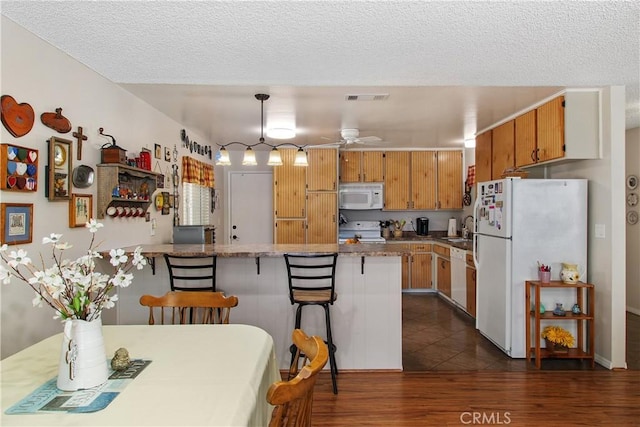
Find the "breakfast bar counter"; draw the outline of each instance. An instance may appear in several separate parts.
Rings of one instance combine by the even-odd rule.
[[[107,311],[103,322],[119,324],[147,324],[148,310],[138,303],[142,294],[162,295],[169,290],[169,275],[163,258],[163,254],[190,255],[217,255],[216,281],[217,289],[239,298],[239,305],[231,311],[230,323],[254,325],[266,330],[274,339],[276,353],[280,369],[288,369],[290,338],[294,325],[295,309],[289,301],[287,272],[284,253],[339,253],[336,270],[336,290],[338,297],[331,309],[334,340],[337,347],[336,359],[339,370],[402,370],[402,295],[401,282],[402,270],[401,257],[407,248],[397,244],[326,244],[314,245],[242,244],[238,245],[202,244],[163,244],[159,245],[142,245],[142,254],[155,264],[134,272],[134,281],[130,287],[119,289],[119,300],[114,309]],[[325,337],[324,324],[324,313],[321,307],[306,310],[301,327],[309,334]],[[135,248],[125,248],[128,252]]]

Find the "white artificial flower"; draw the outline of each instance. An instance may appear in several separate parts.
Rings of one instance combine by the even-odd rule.
[[[133,255],[132,264],[139,270],[143,269],[143,268],[147,263],[147,261],[145,257],[141,255],[141,251],[142,249],[141,247],[137,247],[134,252]]]
[[[7,262],[10,267],[15,268],[20,264],[24,265],[28,265],[31,263],[31,259],[27,257],[27,252],[22,249],[17,250],[19,251],[11,251],[8,256],[12,259]]]
[[[131,283],[133,279],[133,274],[127,274],[122,270],[120,269],[113,277],[110,281],[114,286],[123,288],[128,287]]]
[[[58,242],[54,244],[55,249],[64,250],[69,249],[73,246],[72,245],[66,242]]]
[[[90,219],[85,225],[85,227],[89,228],[89,230],[91,233],[95,233],[99,230],[98,229],[103,227],[104,226],[102,223],[98,223],[95,219]]]
[[[113,266],[117,266],[120,264],[126,263],[128,259],[128,258],[123,249],[111,249],[109,255],[110,253],[111,258],[110,262]]]
[[[42,240],[42,244],[55,243],[53,244],[57,243],[62,236],[62,234],[57,234],[54,233],[50,234],[50,237],[44,237]]]
[[[0,265],[0,282],[3,284],[8,284],[10,283],[11,275],[9,271],[7,269]]]
[[[4,244],[0,246],[0,253],[7,251],[8,247],[8,245],[6,244]]]
[[[33,308],[34,307],[42,307],[42,303],[43,299],[40,295],[36,293],[36,295],[32,301]]]

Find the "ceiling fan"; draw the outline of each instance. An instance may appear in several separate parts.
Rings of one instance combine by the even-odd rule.
[[[359,137],[359,130],[355,128],[347,128],[341,130],[341,139],[333,144],[346,148],[352,146],[356,144],[373,144],[377,143],[382,142],[382,138],[375,136],[367,136]],[[323,137],[325,139],[329,138]]]

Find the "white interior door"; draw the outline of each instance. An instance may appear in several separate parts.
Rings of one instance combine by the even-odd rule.
[[[271,172],[262,171],[258,172],[231,172],[229,190],[230,210],[229,221],[227,229],[229,233],[228,240],[232,244],[273,243],[273,184]]]

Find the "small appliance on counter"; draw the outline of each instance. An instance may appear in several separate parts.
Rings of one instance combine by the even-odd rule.
[[[415,230],[417,235],[426,236],[428,235],[429,229],[429,219],[426,217],[420,217],[416,218],[416,230]]]
[[[173,226],[173,244],[210,244],[215,243],[215,228],[211,226],[195,225]]]
[[[457,220],[454,218],[450,218],[448,224],[448,229],[447,236],[450,237],[456,237],[457,235]]]
[[[345,243],[350,239],[356,239],[362,243],[384,243],[387,241],[381,235],[381,227],[379,221],[349,221],[346,223],[339,226],[339,238],[338,242],[341,244]]]

